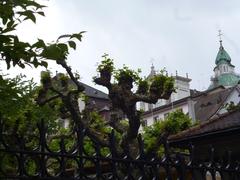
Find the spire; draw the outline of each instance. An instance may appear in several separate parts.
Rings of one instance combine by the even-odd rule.
[[[209,90],[210,89],[220,86],[229,87],[237,85],[240,79],[240,76],[238,75],[234,72],[234,68],[235,66],[231,64],[231,59],[229,55],[222,45],[222,35],[223,35],[219,29],[218,33],[220,45],[216,58],[215,62],[216,66],[214,68],[214,75],[211,79],[211,85],[209,86]]]
[[[152,62],[151,69],[151,73],[154,72],[155,72],[155,68]]]
[[[152,77],[156,75],[155,67],[154,66],[152,62],[150,74],[149,73],[148,78]]]
[[[150,74],[152,75],[156,75],[155,66],[154,68],[153,62],[151,66],[151,70]]]
[[[220,48],[223,48],[222,44],[222,40],[221,36],[223,35],[221,32],[221,30],[217,31],[219,32],[218,37],[219,35]]]
[[[217,31],[219,32],[218,37],[219,35],[219,39],[220,45],[219,49],[215,62],[215,64],[218,65],[221,63],[227,63],[227,64],[231,63],[231,59],[229,55],[225,50],[222,44],[222,37],[223,33],[222,35],[221,30]]]

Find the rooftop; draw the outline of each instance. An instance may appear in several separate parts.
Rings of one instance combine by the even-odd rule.
[[[203,137],[207,136],[211,134],[215,134],[228,131],[232,131],[234,129],[240,129],[240,111],[235,111],[233,112],[228,112],[212,119],[205,121],[202,122],[198,125],[186,130],[179,133],[175,135],[171,135],[169,138],[169,141],[173,143],[188,141],[192,140],[196,138]]]
[[[215,62],[216,65],[220,65],[218,64],[223,63],[231,64],[231,59],[229,55],[226,51],[222,45],[221,43],[216,59]]]

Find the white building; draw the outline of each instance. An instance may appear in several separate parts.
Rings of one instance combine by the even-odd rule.
[[[173,76],[175,85],[174,83],[174,85],[176,90],[176,92],[172,93],[171,97],[167,100],[161,99],[158,100],[156,104],[151,104],[143,102],[140,102],[140,109],[144,111],[149,111],[153,109],[157,108],[161,106],[169,104],[175,101],[177,101],[183,98],[190,96],[190,84],[191,79],[189,79],[187,73],[186,76],[187,77],[179,76],[176,71],[176,76]],[[156,75],[156,72],[153,65],[151,67],[151,71],[147,78],[151,78],[152,76]]]
[[[211,80],[211,84],[208,90],[201,92],[196,91],[190,89],[190,81],[192,80],[187,77],[189,76],[183,77],[178,75],[174,76],[175,82],[176,92],[172,94],[169,100],[159,100],[154,106],[153,104],[141,103],[140,107],[144,112],[142,123],[143,126],[150,126],[156,121],[163,119],[171,112],[180,109],[186,114],[187,114],[194,120],[198,120],[202,121],[210,119],[218,115],[226,112],[226,105],[230,103],[239,104],[240,100],[240,76],[234,72],[234,65],[231,64],[231,59],[227,52],[224,49],[222,45],[222,40],[220,40],[220,47],[215,61],[216,65],[213,70],[214,72],[214,76]],[[153,65],[149,76],[152,76],[156,74]]]
[[[174,80],[174,84],[176,91],[177,92],[172,93],[171,97],[167,100],[161,99],[158,100],[156,104],[151,104],[143,102],[140,102],[140,109],[144,111],[145,112],[143,118],[143,126],[149,126],[153,124],[154,122],[165,118],[169,113],[178,109],[182,110],[184,113],[189,114],[193,119],[194,117],[194,113],[192,107],[193,107],[192,102],[190,96],[191,95],[190,84],[189,84],[191,80],[186,73],[186,77],[180,76],[179,76],[176,71],[176,76],[173,76]],[[151,78],[152,76],[156,75],[156,72],[153,65],[151,67],[151,71],[147,78]]]

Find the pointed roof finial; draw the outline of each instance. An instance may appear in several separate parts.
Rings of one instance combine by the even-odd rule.
[[[225,50],[223,46],[222,45],[222,37],[223,33],[222,35],[221,30],[217,31],[219,32],[218,36],[219,36],[220,47],[216,58],[215,63],[217,65],[221,62],[230,63],[231,61],[231,59],[227,52]]]
[[[154,75],[156,74],[155,68],[153,62],[156,60],[153,58],[152,57],[150,61],[151,63],[151,74]]]
[[[154,66],[152,62],[151,66],[151,70],[154,70]]]
[[[218,30],[219,34],[218,35],[219,37],[220,47],[224,47],[222,45],[222,38],[221,38],[223,34],[222,35],[221,30]]]
[[[150,75],[152,76],[156,75],[155,67],[154,66],[152,62]]]
[[[151,61],[151,71],[147,78],[155,76],[156,74],[155,68],[153,64],[154,59],[152,57],[150,61]]]

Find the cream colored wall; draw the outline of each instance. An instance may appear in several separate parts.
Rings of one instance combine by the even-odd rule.
[[[155,112],[151,114],[147,117],[144,117],[143,120],[146,121],[147,121],[147,126],[150,126],[154,124],[154,117],[157,117],[158,115],[158,120],[163,120],[164,118],[164,114],[172,112],[177,110],[178,109],[182,109],[185,114],[187,114],[189,111],[189,109],[187,101],[186,102],[186,103],[182,105],[174,107],[173,105],[172,109],[169,110],[168,108],[168,110],[157,113]],[[142,125],[139,130],[141,132],[143,129]]]

